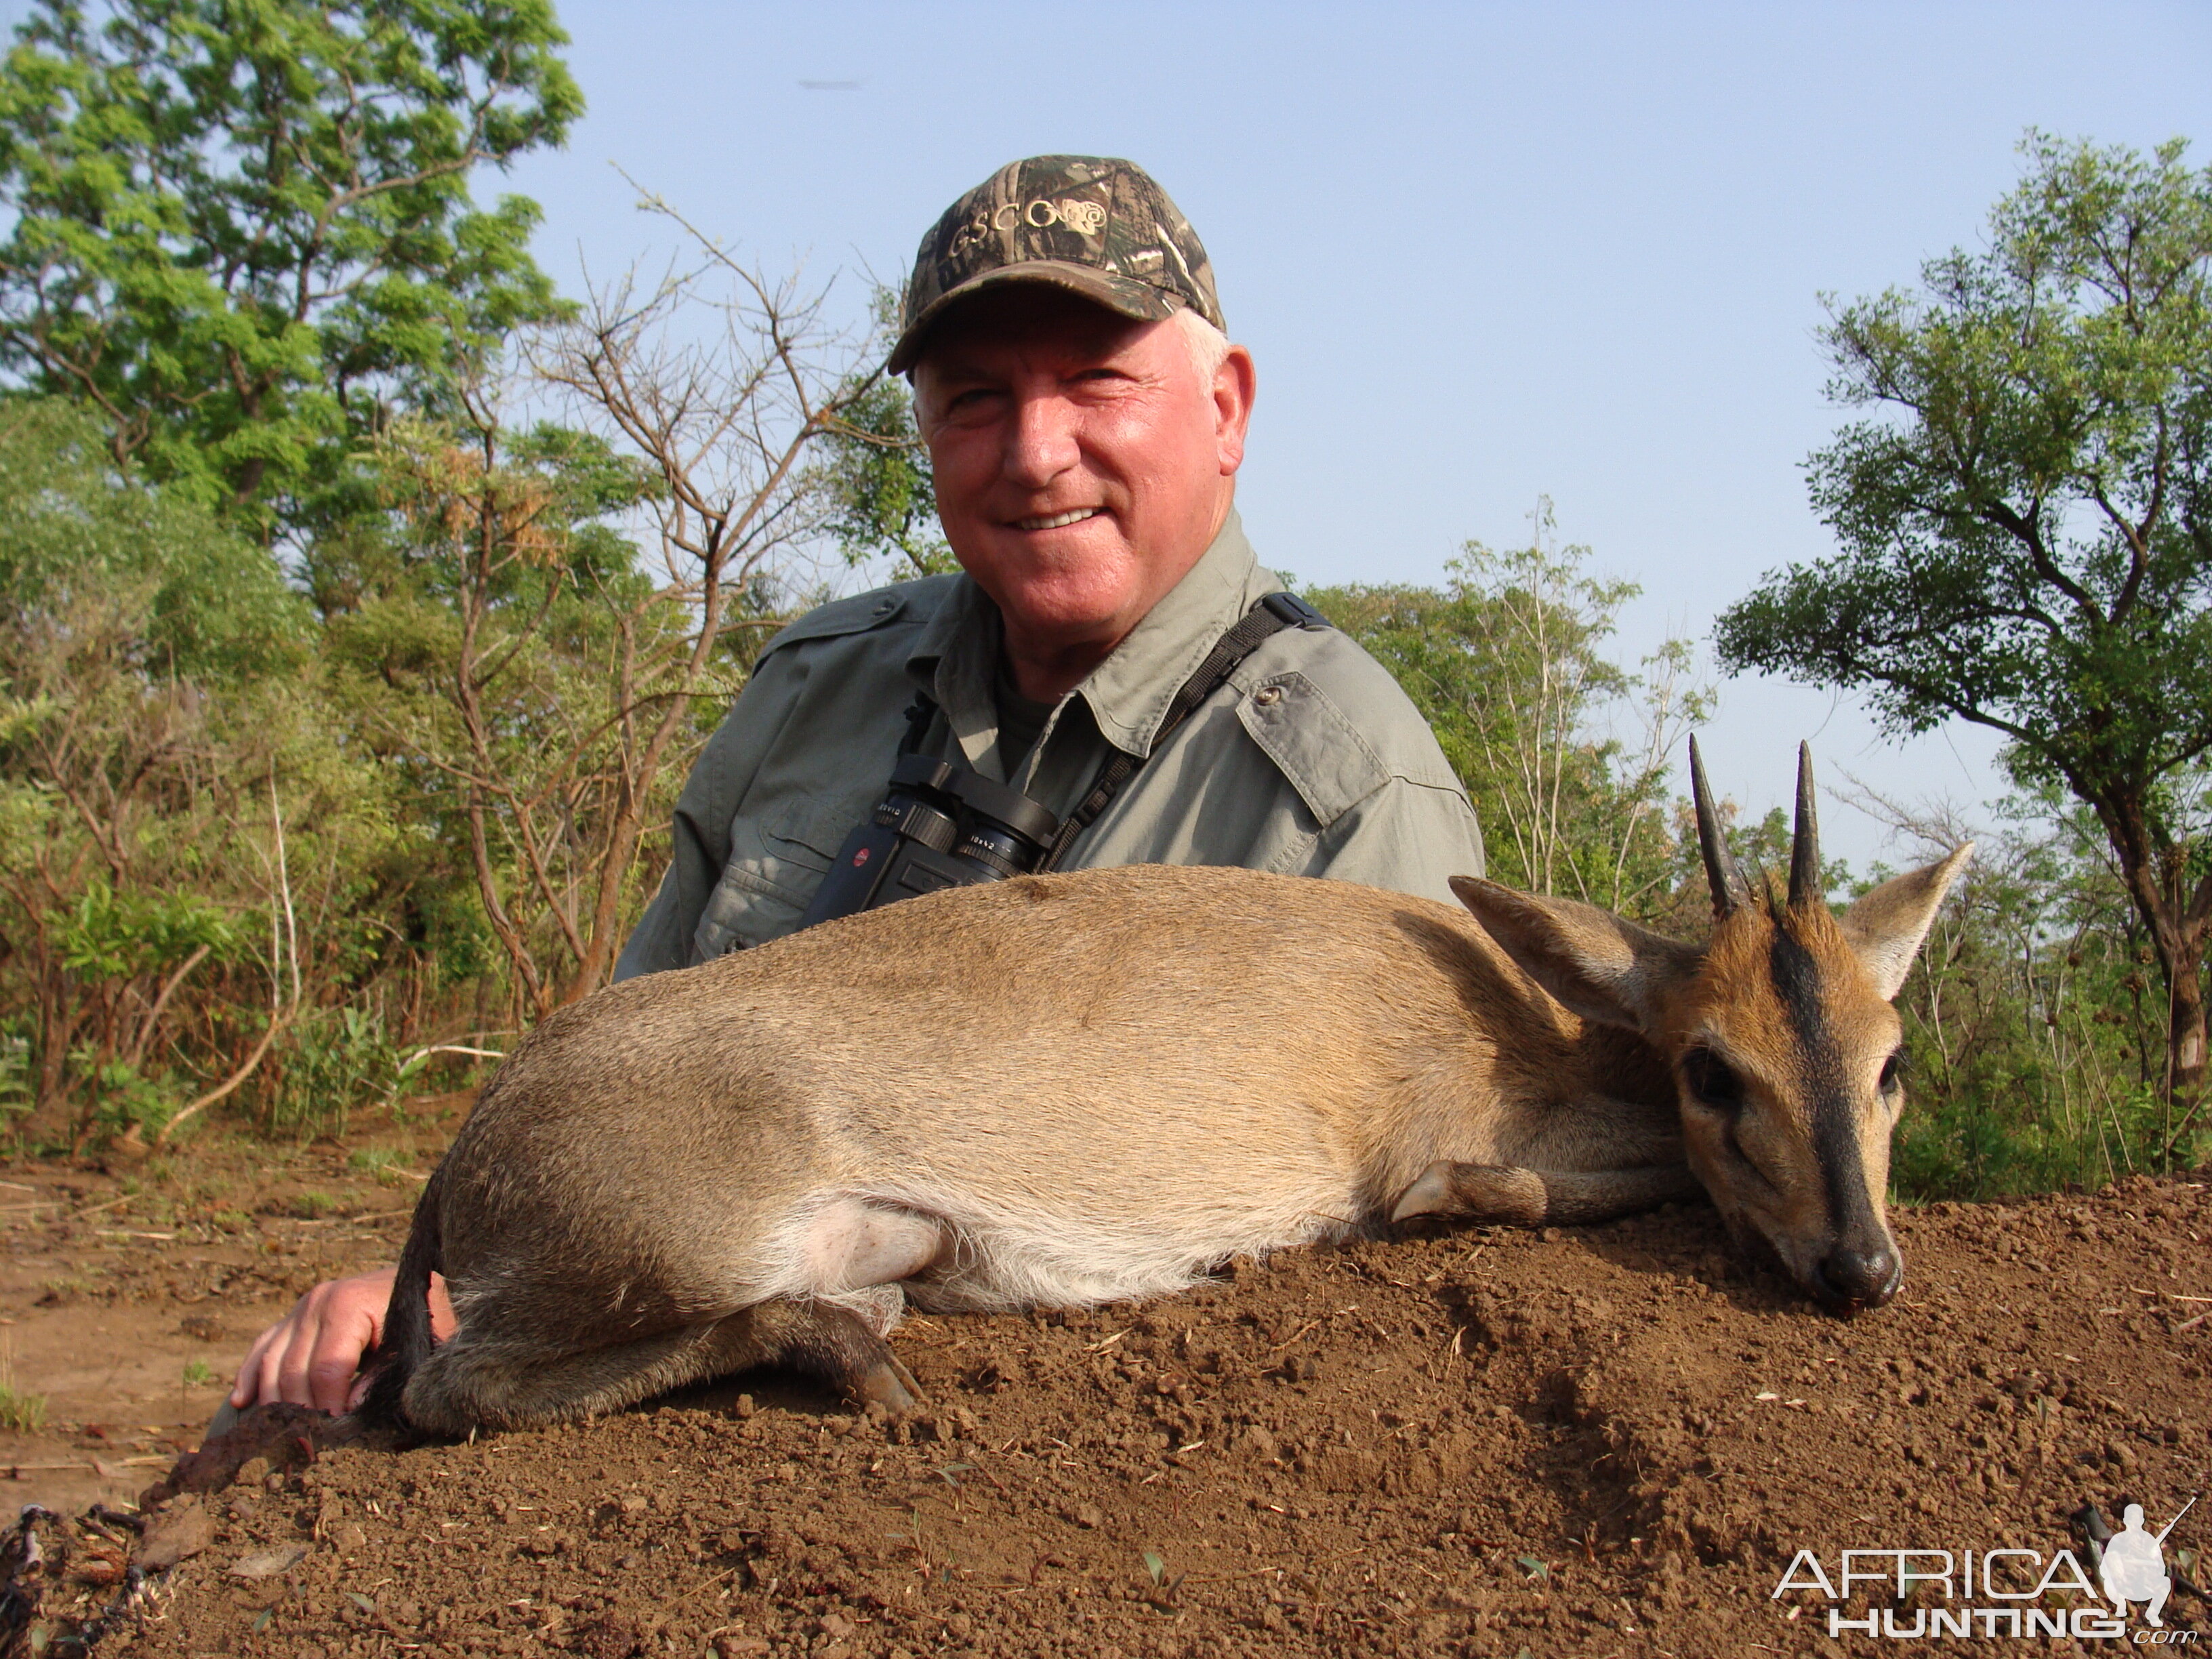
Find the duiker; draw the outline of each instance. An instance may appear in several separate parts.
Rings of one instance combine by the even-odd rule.
[[[1898,1109],[1896,991],[1966,849],[1869,893],[1839,920],[1820,901],[1809,769],[1802,769],[1789,901],[1756,895],[1728,859],[1693,751],[1698,821],[1718,918],[1709,945],[1678,945],[1586,905],[1455,881],[1466,910],[1361,886],[1225,869],[1135,866],[951,890],[828,924],[696,969],[629,981],[548,1018],[503,1065],[424,1191],[401,1262],[368,1412],[449,1433],[604,1412],[690,1381],[781,1360],[896,1412],[919,1392],[884,1340],[906,1300],[939,1311],[1083,1304],[1175,1291],[1216,1264],[1428,1213],[1492,1222],[1595,1221],[1706,1189],[1739,1235],[1766,1239],[1802,1285],[1842,1307],[1881,1303],[1902,1273],[1882,1212],[1887,1138]],[[432,1271],[447,1275],[460,1329],[434,1348],[424,1299]]]

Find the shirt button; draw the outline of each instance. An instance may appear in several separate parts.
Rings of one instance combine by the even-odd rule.
[[[1284,695],[1282,687],[1276,685],[1268,685],[1262,687],[1254,693],[1253,701],[1256,707],[1270,707],[1280,702]]]

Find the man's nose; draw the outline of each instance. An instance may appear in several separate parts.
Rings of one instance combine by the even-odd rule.
[[[1075,411],[1065,398],[1049,395],[1018,397],[1014,402],[1004,464],[1008,480],[1030,487],[1042,487],[1076,464],[1079,450],[1075,434]]]

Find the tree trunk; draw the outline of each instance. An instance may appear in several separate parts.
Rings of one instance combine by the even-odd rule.
[[[2147,802],[2132,795],[2092,800],[2108,836],[2130,897],[2148,934],[2164,979],[2167,1004],[2167,1063],[2161,1086],[2179,1115],[2199,1101],[2206,1078],[2207,1026],[2203,973],[2208,933],[2212,933],[2212,877],[2199,882],[2194,893],[2187,893],[2188,847],[2154,842]]]
[[[2207,1057],[2207,1021],[2203,979],[2203,939],[2200,930],[2186,941],[2188,945],[2167,969],[2171,1008],[2168,1035],[2168,1063],[2172,1097],[2178,1106],[2194,1104],[2200,1099],[2204,1082]]]
[[[62,969],[42,950],[38,976],[38,1064],[31,1110],[15,1127],[18,1142],[32,1146],[64,1143],[72,1138],[75,1127],[73,1109],[66,1083],[66,1060],[78,1017],[66,994]]]

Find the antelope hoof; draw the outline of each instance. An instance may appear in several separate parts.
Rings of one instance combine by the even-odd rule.
[[[926,1397],[920,1385],[905,1366],[894,1357],[887,1356],[867,1369],[854,1391],[855,1401],[866,1413],[878,1408],[890,1418],[900,1418],[919,1408]]]
[[[1456,1207],[1453,1173],[1455,1166],[1447,1160],[1432,1163],[1400,1197],[1391,1210],[1389,1219],[1394,1224],[1420,1215],[1443,1212]]]

